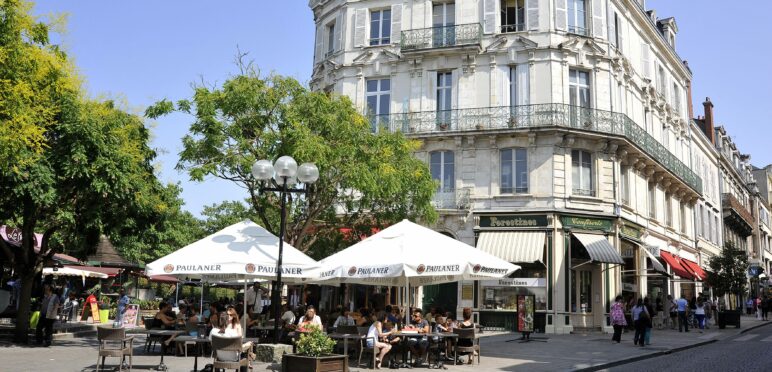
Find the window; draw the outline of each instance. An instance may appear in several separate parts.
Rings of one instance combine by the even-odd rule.
[[[391,10],[378,10],[371,12],[370,31],[370,45],[383,45],[390,44],[391,24]]]
[[[325,55],[326,57],[332,55],[334,51],[335,47],[335,24],[333,23],[327,26],[327,28],[328,39],[327,40],[327,51]]]
[[[501,174],[500,193],[504,194],[513,193],[528,193],[528,178],[527,149],[505,149],[500,151],[501,165]]]
[[[630,204],[630,170],[628,166],[621,166],[620,169],[621,176],[620,179],[620,185],[621,199],[623,204],[628,205]]]
[[[679,211],[680,227],[680,231],[685,234],[687,231],[687,224],[688,224],[687,220],[686,207],[685,205],[683,202],[679,203]]]
[[[451,2],[449,3],[435,3],[432,8],[433,26],[432,32],[433,38],[433,46],[436,47],[450,46],[455,45],[456,34],[454,24],[455,26],[455,4]]]
[[[390,79],[368,79],[366,82],[366,94],[367,114],[370,119],[373,133],[384,127],[388,129],[390,109]]]
[[[665,198],[665,222],[668,227],[672,227],[673,225],[673,215],[672,204],[671,195],[666,193]]]
[[[437,122],[441,129],[447,129],[451,123],[452,91],[452,72],[438,72],[437,75],[436,102],[436,108]]]
[[[586,151],[576,150],[572,150],[572,168],[573,190],[573,194],[587,196],[594,196],[593,179],[593,171],[591,154]]]
[[[525,31],[525,16],[526,12],[525,7],[525,0],[501,0],[501,33]]]
[[[586,7],[585,0],[568,0],[568,32],[587,36],[589,34],[586,25]]]
[[[650,218],[656,218],[656,184],[652,182],[651,181],[648,185],[648,189],[649,215]]]
[[[432,179],[438,181],[439,184],[437,192],[450,192],[454,191],[455,178],[454,175],[454,153],[451,151],[438,151],[430,153],[430,167]]]
[[[673,83],[673,90],[672,101],[671,103],[675,112],[679,115],[680,115],[681,111],[681,101],[680,90],[677,84]]]
[[[590,83],[589,72],[571,69],[569,74],[570,105],[579,107],[590,108]]]
[[[657,88],[659,92],[658,92],[661,96],[666,98],[667,96],[667,89],[665,71],[663,67],[664,66],[659,65],[658,67],[657,74]]]
[[[614,34],[611,36],[610,41],[614,46],[621,50],[622,49],[621,28],[621,23],[618,15],[615,11],[612,18]]]
[[[509,80],[508,82],[509,86],[509,106],[529,105],[529,67],[527,63],[515,66],[509,66]]]

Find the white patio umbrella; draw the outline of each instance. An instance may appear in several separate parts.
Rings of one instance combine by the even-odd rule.
[[[458,281],[505,277],[521,267],[517,266],[462,242],[407,220],[403,220],[335,254],[320,261],[319,275],[314,283],[335,285],[342,283],[350,283],[389,286],[419,286]]]
[[[105,279],[109,277],[107,274],[92,271],[77,269],[69,267],[64,267],[55,269],[53,268],[47,267],[43,269],[43,275],[66,276],[84,277]]]
[[[276,277],[279,238],[248,219],[225,228],[196,242],[190,244],[166,256],[162,257],[146,266],[146,276],[171,275],[185,280],[196,279],[206,282],[221,282],[243,280],[245,290],[249,279],[271,280]],[[302,282],[316,275],[311,271],[319,266],[317,262],[285,242],[283,246],[282,281],[291,283]],[[246,301],[244,301],[244,311],[246,314]]]

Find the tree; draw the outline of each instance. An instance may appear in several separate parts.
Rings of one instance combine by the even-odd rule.
[[[154,118],[176,110],[192,115],[193,120],[188,135],[184,137],[178,169],[187,171],[192,179],[201,181],[208,175],[234,182],[245,188],[249,202],[260,223],[273,233],[278,235],[279,197],[273,193],[261,194],[259,185],[250,174],[251,167],[257,159],[274,159],[289,154],[300,162],[315,162],[322,174],[308,196],[291,196],[288,201],[288,223],[285,238],[292,245],[304,251],[312,250],[319,238],[339,234],[340,227],[365,226],[385,226],[406,218],[434,221],[436,214],[430,203],[436,186],[425,164],[414,157],[412,153],[420,147],[419,141],[406,139],[401,133],[371,133],[369,124],[346,97],[310,91],[291,78],[274,75],[264,77],[248,66],[241,65],[241,74],[228,79],[221,87],[196,86],[192,100],[181,100],[175,104],[167,100],[160,101],[145,112],[148,117]]]
[[[715,294],[719,296],[726,294],[732,294],[738,297],[745,292],[747,281],[746,271],[748,267],[748,262],[747,253],[743,250],[735,247],[733,243],[728,241],[725,245],[720,255],[711,257],[708,263],[709,268],[707,282],[713,289]]]
[[[257,220],[258,216],[250,207],[239,201],[225,201],[221,203],[205,206],[201,213],[204,218],[202,222],[203,228],[206,234],[212,234],[238,222],[248,219],[253,220]]]

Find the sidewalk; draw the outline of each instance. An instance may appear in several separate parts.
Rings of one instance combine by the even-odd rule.
[[[448,365],[448,371],[545,371],[598,370],[639,360],[703,345],[731,337],[758,327],[772,324],[757,320],[753,317],[744,316],[741,322],[742,328],[738,329],[733,327],[720,330],[715,326],[701,334],[693,329],[689,334],[671,330],[653,330],[650,346],[637,347],[632,344],[633,332],[623,333],[621,344],[612,343],[610,334],[535,335],[547,338],[546,342],[518,343],[519,334],[507,333],[485,333],[481,340],[481,365]],[[40,370],[77,371],[94,371],[96,358],[96,340],[92,337],[55,341],[51,348],[37,348],[0,343],[0,358],[3,362],[3,368],[16,371]],[[140,349],[144,339],[138,339],[135,343],[134,371],[149,371],[161,360],[158,353],[146,354]],[[193,358],[166,356],[165,361],[171,371],[190,371],[193,365]],[[254,363],[254,371],[279,371],[281,366],[264,363]],[[199,358],[199,369],[207,363],[207,358]],[[113,358],[107,360],[108,366],[115,366],[117,359]],[[355,368],[353,361],[351,371],[370,371],[364,368]]]

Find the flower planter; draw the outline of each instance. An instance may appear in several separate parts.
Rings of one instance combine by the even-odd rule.
[[[108,323],[109,321],[109,316],[110,310],[108,309],[101,310],[100,308],[99,313],[100,324],[101,323]]]
[[[294,354],[286,354],[282,356],[282,372],[289,372],[301,371],[308,372],[348,372],[348,364],[344,355],[332,355],[316,357],[305,356]]]

